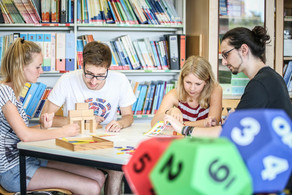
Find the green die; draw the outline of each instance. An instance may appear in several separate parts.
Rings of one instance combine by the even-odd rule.
[[[150,174],[151,181],[157,193],[170,195],[179,194],[214,195],[228,195],[248,195],[252,194],[252,185],[251,178],[243,161],[235,146],[231,142],[224,138],[213,139],[201,138],[189,138],[173,141],[166,151],[161,157]]]

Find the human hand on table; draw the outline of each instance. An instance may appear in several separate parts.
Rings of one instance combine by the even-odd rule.
[[[63,130],[64,136],[65,137],[69,137],[78,135],[80,132],[80,126],[76,123],[72,123],[74,124],[69,124],[62,127],[61,130],[62,132]]]
[[[50,113],[45,113],[41,115],[42,120],[40,121],[42,121],[41,128],[45,128],[46,129],[52,127],[54,115],[54,112]]]
[[[183,127],[183,123],[178,120],[174,117],[170,115],[168,115],[166,114],[164,118],[164,120],[165,124],[170,123],[170,124],[174,129],[176,132],[181,133]]]
[[[105,120],[104,117],[99,116],[95,116],[96,123],[97,123],[99,124]]]
[[[107,124],[105,128],[106,132],[119,132],[122,128],[121,124],[117,121],[114,120],[112,121],[108,124]]]
[[[166,115],[170,115],[171,116],[175,119],[182,123],[183,123],[183,117],[182,113],[178,108],[174,107],[172,108],[170,108],[167,112],[166,110]]]
[[[204,120],[204,127],[208,127],[217,126],[218,124],[218,123],[215,117],[209,117],[205,119]]]

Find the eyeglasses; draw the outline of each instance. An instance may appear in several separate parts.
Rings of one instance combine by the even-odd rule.
[[[96,76],[85,72],[85,69],[84,72],[85,78],[90,79],[90,80],[94,78],[96,78],[98,80],[105,80],[107,78],[108,74],[108,68],[104,76]]]
[[[235,47],[231,49],[226,52],[222,52],[222,57],[226,60],[228,56],[228,55],[231,51],[235,49]]]

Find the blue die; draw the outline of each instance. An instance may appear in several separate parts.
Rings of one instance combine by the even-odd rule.
[[[278,192],[283,190],[290,176],[292,168],[292,124],[291,120],[283,110],[273,109],[251,109],[247,110],[239,110],[230,114],[223,126],[223,129],[220,136],[225,137],[232,141],[238,149],[252,177],[253,183],[253,189],[254,193],[263,193]]]

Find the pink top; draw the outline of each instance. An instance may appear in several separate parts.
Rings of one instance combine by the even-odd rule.
[[[188,103],[185,103],[179,102],[178,107],[179,108],[183,115],[183,121],[195,121],[207,118],[208,117],[209,109],[210,108],[205,109],[203,108],[199,105],[195,108],[190,107]]]

